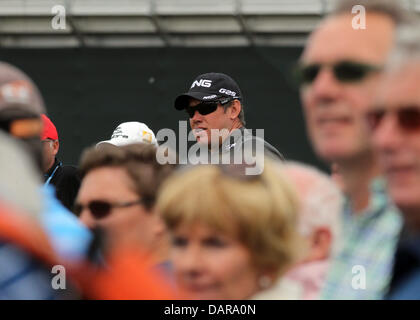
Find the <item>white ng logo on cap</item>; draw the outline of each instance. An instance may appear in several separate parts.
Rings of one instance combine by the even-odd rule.
[[[211,87],[212,81],[212,80],[201,79],[199,80],[194,81],[191,87],[192,88],[194,88],[196,86],[207,87],[207,88]]]

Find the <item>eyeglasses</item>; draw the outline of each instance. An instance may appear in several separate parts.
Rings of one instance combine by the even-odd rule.
[[[212,102],[203,102],[194,106],[189,106],[185,107],[185,110],[188,114],[191,119],[194,115],[197,110],[201,115],[207,115],[213,112],[218,108],[219,104],[223,106],[224,105],[233,100],[231,99],[226,99],[224,100]]]
[[[82,205],[79,203],[75,203],[73,211],[78,217],[86,206],[87,207],[95,219],[100,219],[104,218],[109,215],[113,208],[124,208],[140,204],[144,201],[138,200],[130,202],[116,203],[111,203],[106,201],[98,200],[93,200],[86,205]]]
[[[405,106],[393,111],[389,111],[383,108],[377,108],[371,111],[367,112],[366,117],[368,124],[369,128],[373,131],[379,127],[381,122],[387,113],[396,113],[399,127],[407,132],[420,131],[420,106]]]
[[[343,83],[357,82],[360,81],[367,76],[370,72],[377,72],[381,70],[381,67],[368,64],[350,61],[343,61],[333,64],[325,64],[317,63],[305,65],[300,65],[296,67],[294,74],[296,79],[300,85],[307,84],[311,84],[316,78],[321,70],[326,67],[330,67],[332,70],[334,75],[337,80]]]
[[[55,140],[47,138],[48,139],[41,140],[42,143],[50,142],[54,142]]]

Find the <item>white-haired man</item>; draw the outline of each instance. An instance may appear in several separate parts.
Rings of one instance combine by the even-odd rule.
[[[298,263],[289,270],[270,294],[270,296],[261,297],[261,299],[299,299],[318,299],[322,287],[324,283],[332,254],[338,244],[341,227],[341,221],[340,217],[343,201],[343,197],[340,191],[333,181],[324,173],[313,167],[295,162],[288,162],[280,167],[294,186],[299,198],[300,206],[298,217],[298,227],[304,243],[303,253]]]
[[[389,202],[376,156],[373,150],[364,118],[365,113],[375,97],[375,92],[382,75],[383,66],[392,48],[396,27],[410,20],[406,13],[400,8],[397,1],[385,0],[365,0],[359,1],[345,0],[339,2],[337,9],[323,21],[311,35],[300,60],[301,95],[308,133],[315,151],[320,158],[330,164],[334,163],[339,168],[341,187],[346,193],[347,198],[343,212],[343,238],[342,245],[333,260],[321,295],[321,299],[381,299],[386,292],[390,279],[394,254],[403,221],[398,212]],[[352,21],[356,18],[351,9],[356,5],[364,5],[367,27],[363,29],[353,28]]]
[[[395,257],[395,262],[389,295],[389,299],[420,299],[420,25],[409,28],[401,28],[397,34],[395,49],[388,62],[386,75],[378,92],[378,100],[367,114],[367,119],[372,132],[373,144],[378,152],[379,160],[387,180],[388,191],[395,204],[399,207],[405,218],[405,229],[401,237]]]

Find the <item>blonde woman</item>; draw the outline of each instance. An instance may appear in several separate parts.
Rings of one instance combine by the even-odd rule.
[[[294,192],[283,176],[279,175],[272,162],[266,160],[262,175],[244,175],[244,165],[213,165],[197,166],[176,174],[165,183],[158,198],[157,206],[170,233],[172,240],[171,258],[173,263],[176,281],[179,288],[192,298],[201,299],[249,299],[259,292],[270,288],[273,284],[295,260],[298,249],[298,239],[296,228],[296,219],[297,203]]]

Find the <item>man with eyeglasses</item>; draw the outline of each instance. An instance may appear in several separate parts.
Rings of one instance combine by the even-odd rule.
[[[78,190],[80,186],[80,179],[78,176],[76,167],[68,165],[63,165],[61,161],[56,157],[59,150],[59,139],[57,129],[51,120],[43,113],[41,117],[43,121],[43,130],[41,139],[43,150],[43,168],[45,185],[54,185],[56,190],[56,196],[67,209],[72,210],[75,198],[76,198]]]
[[[387,180],[387,189],[392,199],[404,215],[405,221],[405,227],[395,257],[395,263],[389,295],[389,299],[420,299],[420,89],[420,24],[410,28],[402,28],[398,30],[395,49],[389,60],[385,77],[378,91],[378,100],[367,113],[367,121],[372,132],[372,140],[385,176]]]
[[[219,153],[220,156],[226,153],[233,155],[236,150],[241,150],[255,152],[258,142],[263,150],[265,155],[277,160],[283,160],[283,157],[279,151],[260,137],[254,136],[245,128],[245,123],[243,97],[240,89],[236,82],[229,76],[225,74],[212,72],[197,76],[191,85],[189,91],[178,96],[175,101],[175,108],[178,110],[185,110],[188,115],[191,128],[195,138],[199,144],[208,146],[208,150],[212,153]],[[218,139],[213,142],[212,139]]]
[[[347,198],[342,214],[343,226],[341,244],[332,261],[320,299],[379,299],[383,297],[389,284],[394,252],[402,224],[401,218],[398,212],[389,202],[382,179],[378,179],[381,174],[370,140],[364,117],[365,112],[374,99],[374,94],[382,74],[383,66],[392,46],[396,26],[409,20],[396,1],[368,1],[340,1],[331,15],[324,19],[310,37],[302,55],[297,70],[297,77],[301,84],[300,91],[308,133],[315,151],[320,158],[330,164],[334,163],[340,171],[342,186]],[[362,29],[353,28],[353,18],[352,10],[355,5],[362,5],[366,11],[366,28]]]

